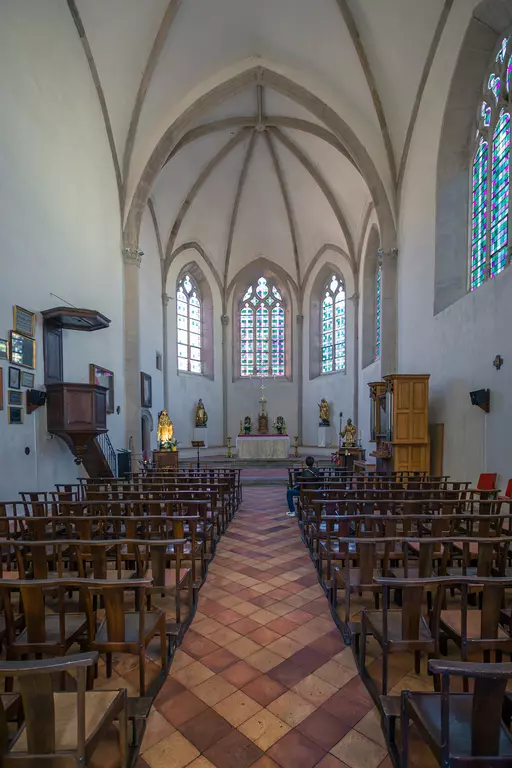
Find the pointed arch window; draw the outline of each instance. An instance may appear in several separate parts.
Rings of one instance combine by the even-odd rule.
[[[178,370],[202,374],[202,305],[200,291],[193,277],[189,274],[185,274],[178,282],[176,295],[177,317],[177,356]]]
[[[255,284],[248,286],[240,305],[240,373],[242,377],[259,376],[285,376],[285,307],[281,292],[276,284],[270,278],[260,277]]]
[[[345,287],[342,278],[332,274],[324,289],[321,310],[321,374],[344,371],[346,367],[346,305]]]
[[[508,35],[501,40],[486,80],[479,111],[479,123],[472,169],[471,200],[470,290],[474,290],[489,278],[493,278],[503,270],[510,261],[510,211],[511,135],[512,35]]]

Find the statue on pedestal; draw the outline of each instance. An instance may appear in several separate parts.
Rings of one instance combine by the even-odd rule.
[[[251,416],[246,416],[244,420],[243,427],[241,433],[242,434],[246,435],[250,435],[252,430],[252,421],[250,417]]]
[[[173,424],[168,415],[165,409],[159,415],[157,434],[157,439],[159,450],[172,450],[173,446],[176,442],[174,438],[173,439],[174,429]]]
[[[199,399],[196,407],[195,426],[198,427],[206,427],[208,420],[208,416],[203,403],[202,399]]]
[[[357,431],[355,426],[350,418],[349,418],[345,427],[341,432],[341,436],[343,440],[343,447],[353,447],[356,443],[356,435]]]
[[[273,424],[273,428],[276,433],[280,435],[287,435],[287,429],[285,421],[282,416],[277,416],[275,423]]]
[[[319,426],[330,426],[330,422],[329,405],[327,401],[322,397],[319,407],[319,411],[320,419]]]

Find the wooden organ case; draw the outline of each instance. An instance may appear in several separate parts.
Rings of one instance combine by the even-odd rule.
[[[370,442],[376,443],[376,448],[370,455],[376,458],[376,466],[377,472],[405,471],[430,473],[430,446],[428,420],[429,375],[392,374],[384,377],[383,381],[370,383]]]

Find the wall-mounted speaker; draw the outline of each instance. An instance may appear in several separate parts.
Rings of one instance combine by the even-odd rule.
[[[485,411],[487,414],[490,410],[490,389],[481,389],[474,391],[470,392],[471,403]]]

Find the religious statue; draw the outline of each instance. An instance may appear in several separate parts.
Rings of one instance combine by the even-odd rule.
[[[348,447],[353,447],[356,443],[356,434],[357,430],[351,419],[349,418],[345,427],[341,432],[341,436],[343,440],[343,446]]]
[[[202,399],[199,399],[197,404],[196,409],[195,423],[196,427],[206,427],[208,420],[208,416],[203,403]]]
[[[262,411],[258,416],[258,434],[263,435],[268,434],[269,429],[268,428],[268,417],[267,413]]]
[[[247,435],[251,434],[252,428],[252,421],[250,417],[251,416],[246,416],[244,420],[243,427],[243,434]]]
[[[277,434],[282,435],[286,435],[287,433],[287,429],[285,421],[283,417],[281,416],[277,416],[275,423],[273,424],[273,428]]]
[[[173,424],[168,415],[165,409],[159,415],[157,434],[157,439],[160,450],[168,450],[172,449],[174,428]]]
[[[320,423],[321,426],[330,426],[329,409],[329,404],[323,397],[319,405]]]

